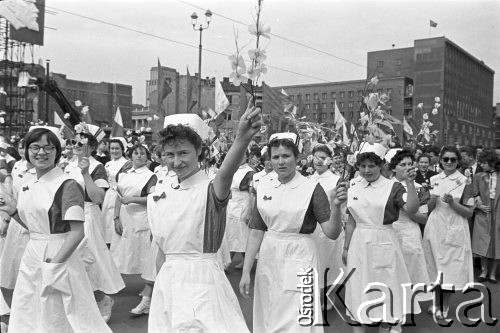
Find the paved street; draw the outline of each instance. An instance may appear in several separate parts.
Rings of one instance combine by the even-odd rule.
[[[109,324],[114,333],[147,333],[147,316],[143,316],[138,318],[131,318],[127,312],[140,301],[138,294],[143,289],[143,283],[138,275],[124,277],[127,287],[115,296],[115,305],[113,309],[113,314]],[[403,332],[414,333],[430,333],[445,332],[460,333],[464,332],[498,333],[500,330],[500,323],[493,327],[481,324],[477,327],[466,327],[456,322],[449,328],[444,328],[440,327],[435,323],[430,315],[423,313],[415,316],[416,327],[405,327]],[[352,332],[351,327],[342,320],[335,310],[328,311],[328,321],[331,326],[325,327],[325,333],[333,332],[338,333],[348,333]],[[493,317],[500,318],[500,285],[487,284],[491,292]],[[239,296],[239,292],[236,292],[246,321],[249,328],[252,328],[252,300],[246,300]],[[234,289],[236,290],[241,276],[241,270],[237,270],[230,266],[228,277]],[[462,295],[453,296],[453,304],[456,305],[459,301],[475,299],[478,295],[472,293],[466,297]],[[470,317],[478,316],[479,311],[475,308]],[[376,328],[368,330],[368,332],[378,332]],[[424,308],[428,308],[428,303],[424,303]]]

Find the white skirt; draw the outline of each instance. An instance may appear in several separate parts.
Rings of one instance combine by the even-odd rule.
[[[121,236],[115,232],[113,236],[111,247],[111,255],[121,274],[143,274],[150,254],[151,242],[151,234],[147,218],[146,206],[131,204],[126,206],[122,206],[120,212],[120,220],[122,224],[123,231]]]
[[[248,208],[249,198],[250,194],[247,192],[241,192],[232,192],[232,197],[228,202],[226,213],[226,223],[225,236],[228,246],[230,252],[246,252],[246,245],[249,233],[249,228],[243,220],[244,217]]]
[[[112,332],[103,320],[93,296],[91,286],[80,257],[74,254],[64,263],[45,263],[44,259],[53,257],[59,250],[64,242],[67,234],[32,234],[21,263],[19,274],[12,302],[12,308],[9,325],[9,332],[22,333],[108,333]]]
[[[370,225],[358,223],[353,233],[348,252],[347,267],[347,272],[356,269],[346,284],[345,302],[347,307],[347,315],[358,322],[366,325],[380,321],[391,323],[404,320],[406,314],[421,312],[418,302],[414,303],[414,308],[410,307],[411,296],[410,292],[403,292],[402,284],[411,283],[396,235],[391,225]],[[379,299],[385,295],[387,302],[385,315],[381,304],[367,312],[367,307],[375,300]],[[384,284],[388,289],[366,293],[370,283]],[[393,297],[388,296],[389,289]]]
[[[197,253],[187,254],[167,255],[166,259],[157,276],[150,307],[148,326],[148,332],[152,333],[167,332],[187,332],[226,333],[249,332],[244,319],[236,296],[225,274],[216,262],[216,254],[206,254]]]
[[[10,223],[4,243],[4,247],[9,250],[1,252],[0,259],[0,287],[8,289],[14,289],[16,282],[20,264],[27,244],[29,240],[29,232],[13,219],[12,219]]]
[[[312,236],[317,246],[319,257],[319,269],[320,285],[324,287],[324,274],[327,268],[329,269],[326,282],[326,285],[332,285],[340,273],[342,268],[345,273],[346,268],[343,264],[342,259],[342,255],[345,236],[343,229],[336,240],[332,240],[325,235],[320,225],[318,224]]]
[[[0,292],[0,316],[7,315],[10,313],[10,309],[3,296],[2,292]],[[5,240],[5,238],[0,238],[0,255],[2,254],[4,246]],[[0,267],[2,264],[0,260],[0,262]]]
[[[323,332],[323,326],[302,326],[297,323],[298,317],[298,310],[301,303],[302,292],[296,287],[302,282],[297,274],[304,269],[311,268],[318,269],[318,255],[315,243],[311,235],[292,233],[282,233],[266,231],[260,249],[255,278],[253,314],[253,333],[280,332]],[[320,300],[315,298],[314,315],[322,318]]]
[[[94,291],[98,290],[108,294],[115,294],[125,287],[124,282],[115,264],[112,259],[109,251],[105,243],[99,228],[100,218],[100,210],[98,206],[92,203],[85,202],[85,221],[84,226],[85,236],[84,240],[80,243],[79,247],[82,258],[84,261],[89,278]]]
[[[102,210],[101,217],[103,229],[103,236],[106,243],[108,244],[112,242],[112,238],[115,233],[114,224],[114,213],[115,203],[117,196],[117,192],[113,188],[109,188],[106,192],[104,200],[102,206]]]

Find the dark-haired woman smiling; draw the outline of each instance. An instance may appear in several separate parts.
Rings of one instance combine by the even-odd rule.
[[[24,184],[18,196],[18,210],[9,205],[0,207],[30,231],[30,239],[23,256],[13,298],[9,331],[18,333],[37,332],[112,332],[105,323],[92,296],[92,289],[81,258],[75,250],[84,237],[84,195],[79,185],[56,166],[61,155],[61,145],[55,133],[58,129],[38,128],[29,132],[26,138],[26,157],[35,167],[37,175],[36,179]]]
[[[440,154],[440,165],[443,170],[440,174],[432,176],[430,184],[432,188],[430,192],[431,198],[428,204],[430,213],[425,229],[423,243],[430,280],[436,281],[438,272],[442,272],[443,284],[441,288],[445,289],[449,285],[458,290],[463,288],[466,284],[473,281],[473,271],[471,241],[467,219],[472,216],[474,202],[472,198],[472,189],[466,177],[460,173],[457,169],[461,161],[461,155],[455,147],[443,147]],[[446,317],[449,307],[450,293],[443,293],[443,309],[432,308],[429,310],[439,317]]]
[[[323,328],[314,325],[302,326],[297,322],[297,307],[300,302],[301,292],[296,286],[301,282],[296,273],[310,269],[319,269],[319,254],[312,235],[318,223],[327,237],[335,240],[339,235],[342,228],[340,209],[341,202],[345,201],[345,190],[343,186],[332,191],[330,201],[320,183],[303,177],[296,169],[300,151],[291,139],[278,137],[268,143],[268,150],[274,170],[278,176],[261,182],[257,189],[256,209],[249,226],[251,230],[247,244],[246,253],[240,285],[240,292],[245,298],[249,298],[250,274],[258,251],[259,257],[255,278],[255,287],[253,313],[253,332],[323,332]],[[321,318],[321,310],[318,298],[314,312],[315,318]],[[307,323],[307,314],[301,323]]]

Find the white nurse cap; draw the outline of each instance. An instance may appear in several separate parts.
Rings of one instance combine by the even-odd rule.
[[[121,142],[123,146],[124,149],[128,148],[127,147],[127,140],[123,137],[111,137],[110,140],[117,140]]]
[[[30,132],[36,129],[47,129],[51,131],[52,133],[56,135],[56,136],[59,140],[62,147],[66,146],[65,145],[65,142],[61,135],[61,132],[59,128],[51,126],[40,126],[36,125],[38,126],[32,126],[30,127],[28,132]]]
[[[165,117],[164,124],[164,128],[170,125],[183,125],[187,126],[191,128],[200,136],[202,140],[207,140],[209,136],[210,127],[196,114],[176,114]]]
[[[105,137],[106,133],[98,126],[90,124],[87,124],[90,134],[99,142]]]
[[[365,142],[360,148],[359,154],[360,153],[373,152],[383,160],[384,160],[386,153],[386,148],[382,145],[378,143],[375,143],[371,144],[367,142]]]
[[[289,132],[284,132],[282,133],[275,133],[270,136],[269,141],[271,141],[274,139],[286,139],[291,140],[295,145],[297,142],[297,136],[295,133]]]
[[[398,152],[402,150],[401,148],[393,148],[388,151],[385,156],[385,159],[387,163],[390,163],[392,159],[397,153]]]

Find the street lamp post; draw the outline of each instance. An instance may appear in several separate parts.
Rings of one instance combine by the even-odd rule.
[[[191,16],[193,30],[199,30],[200,35],[199,42],[199,52],[198,75],[198,114],[201,114],[201,74],[202,52],[202,34],[203,30],[208,29],[211,21],[212,13],[209,9],[205,13],[205,20],[206,24],[205,26],[201,23],[196,27],[198,16],[195,11]]]

